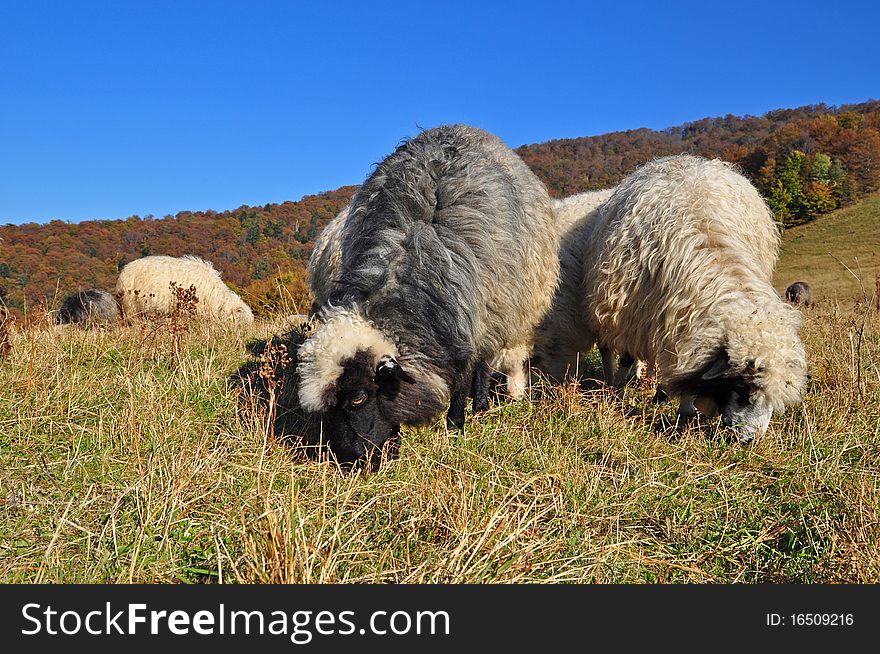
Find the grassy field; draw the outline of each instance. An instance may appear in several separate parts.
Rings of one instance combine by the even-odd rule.
[[[831,246],[819,223],[815,239],[808,228],[788,234],[779,279],[795,273],[821,286],[818,305],[807,312],[804,333],[813,380],[802,404],[773,419],[768,433],[749,447],[729,443],[711,421],[680,433],[671,426],[675,407],[651,405],[651,385],[628,389],[623,397],[605,389],[544,386],[532,389],[532,401],[497,405],[485,416],[469,416],[465,435],[449,434],[443,426],[405,430],[400,456],[376,473],[342,474],[333,464],[311,460],[275,434],[268,405],[230,380],[252,357],[245,348],[248,339],[265,338],[273,329],[258,325],[248,335],[224,329],[182,331],[161,324],[101,331],[33,327],[11,333],[11,350],[0,369],[0,581],[20,582],[880,582],[880,319],[873,302],[858,301],[856,293],[829,298],[833,275],[819,277],[819,263],[802,276],[798,258]],[[854,208],[831,219],[867,215]]]
[[[788,229],[783,236],[782,252],[775,276],[776,288],[781,292],[794,281],[808,281],[813,287],[814,297],[828,299],[848,297],[872,297],[880,291],[880,193],[875,193],[857,204],[820,217],[814,222]]]

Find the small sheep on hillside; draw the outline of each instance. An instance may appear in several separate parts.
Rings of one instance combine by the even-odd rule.
[[[214,269],[211,263],[194,256],[188,255],[178,258],[161,255],[156,255],[135,260],[127,264],[120,273],[116,287],[116,295],[120,300],[126,320],[154,314],[169,316],[174,310],[177,299],[172,289],[172,283],[178,288],[185,290],[195,286],[196,298],[195,311],[198,316],[206,319],[221,321],[233,320],[246,324],[253,323],[253,314],[247,304],[223,282],[218,271]]]
[[[813,299],[812,288],[807,282],[799,281],[793,283],[786,289],[785,296],[787,301],[794,305],[801,305],[805,307],[812,307]]]
[[[68,294],[64,299],[55,319],[55,324],[76,324],[84,327],[102,325],[111,325],[116,323],[119,317],[119,307],[114,296],[106,291],[94,289],[89,289]]]
[[[771,214],[753,186],[728,163],[685,155],[651,161],[624,180],[591,220],[582,257],[584,263],[582,319],[577,327],[585,332],[583,342],[598,341],[606,374],[614,368],[612,356],[615,352],[658,365],[662,388],[681,399],[681,415],[688,417],[700,412],[718,415],[746,441],[766,430],[773,411],[799,401],[806,381],[806,354],[798,334],[802,321],[799,312],[783,302],[772,287],[771,278],[778,252],[779,235]]]
[[[406,142],[380,164],[357,192],[339,229],[340,269],[320,310],[321,324],[298,351],[299,397],[303,408],[322,415],[326,440],[339,462],[369,461],[378,466],[378,452],[386,441],[397,438],[401,424],[428,424],[449,404],[448,424],[459,429],[463,425],[465,401],[478,375],[503,351],[519,352],[523,360],[531,350],[535,326],[549,307],[558,278],[554,216],[546,188],[511,149],[496,137],[476,128],[454,125],[429,130]]]

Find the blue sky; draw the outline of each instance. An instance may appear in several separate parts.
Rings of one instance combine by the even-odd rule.
[[[744,2],[360,2],[7,2],[0,3],[0,223],[118,218],[279,202],[359,182],[403,138],[440,123],[465,122],[490,130],[513,146],[641,127],[662,128],[707,116],[752,114],[813,103],[842,104],[880,97],[880,56],[876,48],[880,3]]]

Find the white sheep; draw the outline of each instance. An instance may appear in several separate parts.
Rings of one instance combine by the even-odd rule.
[[[686,418],[695,414],[697,406],[703,413],[718,414],[745,441],[766,430],[773,411],[799,401],[806,381],[806,354],[798,334],[802,321],[800,313],[782,301],[770,282],[779,247],[779,233],[768,209],[754,187],[728,163],[685,155],[656,159],[628,176],[592,217],[584,235],[581,319],[573,329],[583,330],[581,346],[598,341],[606,372],[613,370],[612,353],[626,353],[638,360],[656,363],[664,390],[681,399],[681,412]]]
[[[125,318],[132,319],[151,314],[168,315],[174,310],[177,299],[172,289],[172,284],[185,291],[194,285],[197,299],[195,306],[196,315],[203,318],[220,321],[233,320],[246,324],[253,323],[253,314],[247,304],[225,284],[210,262],[191,255],[176,258],[162,255],[156,255],[135,260],[127,264],[120,273],[116,287],[116,295],[120,300]]]

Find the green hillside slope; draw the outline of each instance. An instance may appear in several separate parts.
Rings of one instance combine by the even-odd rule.
[[[873,299],[880,279],[880,193],[874,193],[859,203],[825,215],[810,223],[788,229],[783,236],[782,250],[774,281],[778,290],[782,293],[790,283],[800,280],[810,282],[816,299],[863,297],[863,291]]]

